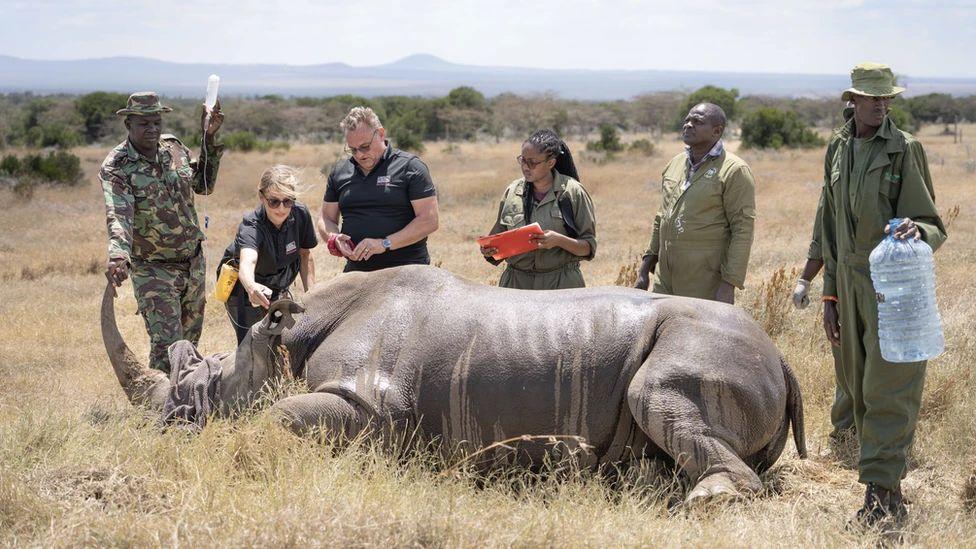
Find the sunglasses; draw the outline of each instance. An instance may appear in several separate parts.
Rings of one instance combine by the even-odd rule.
[[[281,206],[283,206],[286,208],[291,208],[294,204],[296,200],[289,198],[282,199],[274,198],[269,198],[262,194],[267,203],[270,208],[276,209]]]
[[[369,152],[377,134],[380,129],[375,129],[372,133],[371,137],[368,143],[364,145],[356,147],[352,147],[347,144],[344,148],[344,152],[347,154],[354,155],[357,153],[361,154],[365,154]]]

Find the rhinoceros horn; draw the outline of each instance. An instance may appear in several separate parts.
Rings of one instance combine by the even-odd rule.
[[[104,293],[101,308],[101,328],[104,345],[116,375],[126,395],[133,404],[161,410],[170,386],[169,380],[165,373],[147,368],[135,356],[125,342],[120,333],[115,319],[114,300],[116,293],[113,284],[109,282]]]

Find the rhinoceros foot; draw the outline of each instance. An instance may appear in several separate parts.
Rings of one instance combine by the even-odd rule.
[[[736,486],[743,482],[736,482],[730,474],[725,472],[718,472],[705,477],[689,492],[684,501],[685,507],[694,508],[715,503],[721,503],[738,500],[758,491],[762,486],[752,486],[752,482],[747,482],[746,494]]]

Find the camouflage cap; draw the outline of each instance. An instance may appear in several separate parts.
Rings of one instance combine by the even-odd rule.
[[[162,105],[156,92],[149,91],[132,93],[128,99],[126,108],[116,111],[116,115],[149,115],[172,112],[172,108]]]
[[[856,65],[851,71],[852,87],[842,92],[842,100],[850,101],[852,95],[879,97],[893,96],[904,92],[905,88],[894,85],[895,79],[893,72],[887,65],[876,63],[867,62]]]

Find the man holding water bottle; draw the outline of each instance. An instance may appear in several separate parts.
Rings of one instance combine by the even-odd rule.
[[[887,115],[891,100],[901,92],[889,67],[875,63],[862,63],[851,70],[852,87],[844,91],[841,99],[854,102],[854,117],[832,135],[825,159],[823,202],[820,217],[824,268],[824,328],[829,341],[840,348],[841,358],[837,382],[852,398],[856,433],[860,444],[859,481],[867,486],[864,503],[852,524],[867,527],[897,524],[908,514],[899,486],[907,468],[907,452],[912,442],[921,402],[926,362],[894,363],[882,359],[879,342],[877,299],[870,275],[868,256],[890,230],[897,239],[920,238],[936,250],[948,237],[934,203],[934,191],[923,147],[912,135],[898,129]],[[898,227],[887,227],[887,221],[896,217],[905,219]]]
[[[149,366],[169,373],[168,346],[177,340],[188,339],[196,346],[202,331],[205,297],[205,265],[200,243],[205,237],[199,225],[193,194],[209,194],[214,190],[222,149],[215,136],[223,121],[218,102],[212,112],[206,130],[200,159],[192,161],[189,149],[173,135],[162,133],[162,114],[173,110],[162,105],[156,92],[137,92],[130,96],[126,107],[116,112],[124,118],[129,137],[111,151],[103,162],[99,175],[104,194],[109,242],[106,275],[118,287],[131,273],[136,300],[151,340]]]

